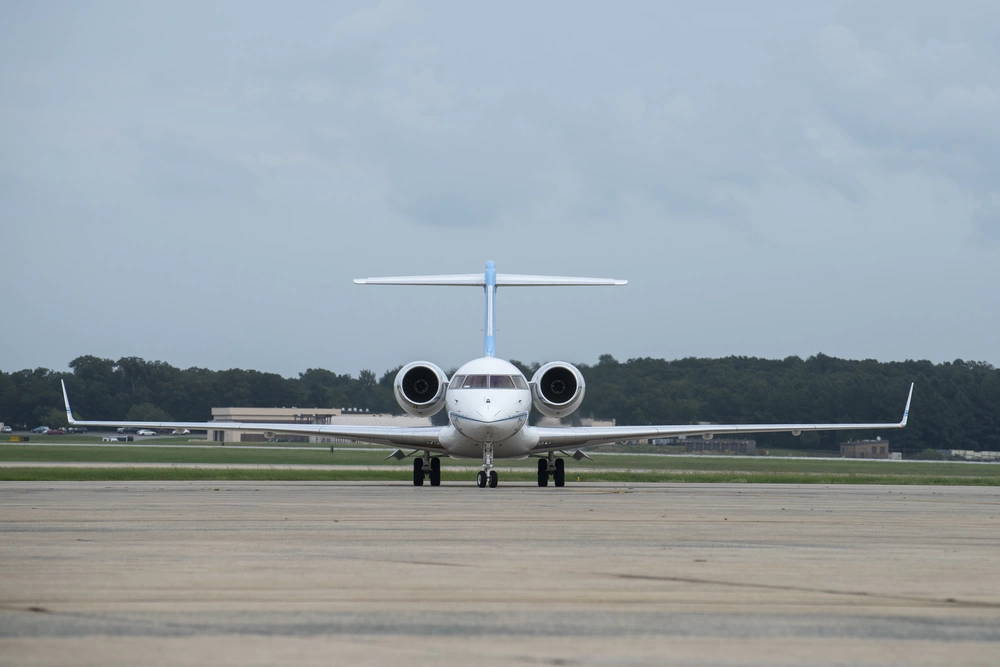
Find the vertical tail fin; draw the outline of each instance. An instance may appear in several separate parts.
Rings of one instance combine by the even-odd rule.
[[[491,357],[496,356],[495,341],[495,300],[497,287],[504,286],[619,286],[627,284],[627,280],[600,278],[512,274],[497,274],[494,261],[486,261],[484,274],[454,274],[376,277],[355,279],[354,284],[393,285],[460,286],[483,286],[485,301],[484,332],[484,356]]]
[[[495,301],[497,285],[497,277],[494,260],[486,261],[484,276],[485,313],[484,332],[484,356],[489,357],[496,357],[495,340]]]

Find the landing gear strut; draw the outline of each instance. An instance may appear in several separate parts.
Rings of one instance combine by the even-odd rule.
[[[537,480],[538,487],[544,487],[548,485],[548,479],[551,476],[556,487],[563,487],[565,484],[565,467],[563,459],[554,457],[554,455],[550,454],[547,458],[538,459]]]
[[[496,488],[498,484],[498,473],[493,467],[493,443],[488,442],[483,445],[483,468],[477,474],[476,481],[478,488],[484,488],[488,485],[491,488]]]

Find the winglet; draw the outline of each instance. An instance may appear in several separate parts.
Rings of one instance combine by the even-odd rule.
[[[67,392],[64,380],[60,380],[61,385],[63,394],[66,413],[68,423],[71,425],[76,423],[76,421],[73,417]]]
[[[904,410],[903,416],[900,422],[900,426],[906,426],[908,419],[908,415],[912,398],[914,386],[912,381]]]

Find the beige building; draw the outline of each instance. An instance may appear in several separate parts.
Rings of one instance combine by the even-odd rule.
[[[756,441],[751,439],[714,438],[707,440],[700,438],[687,438],[684,442],[687,452],[697,454],[736,454],[751,455],[756,454]]]
[[[889,441],[878,439],[872,440],[852,441],[840,444],[840,452],[842,457],[851,458],[882,459],[890,459]]]
[[[400,415],[347,412],[338,408],[272,408],[218,407],[211,410],[213,421],[229,422],[285,424],[330,424],[414,427],[431,425],[429,418]],[[207,429],[207,440],[224,443],[283,441],[321,443],[334,443],[347,442],[343,439],[312,435],[277,434],[263,429]]]

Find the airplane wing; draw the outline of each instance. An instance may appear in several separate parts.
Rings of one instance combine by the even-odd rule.
[[[696,436],[707,437],[755,433],[790,432],[796,435],[810,431],[862,430],[875,429],[898,429],[906,426],[914,385],[911,383],[902,418],[899,422],[883,423],[776,424],[711,424],[593,427],[533,427],[540,440],[531,452],[538,453],[574,448],[578,449],[623,441],[663,437]]]
[[[323,424],[301,424],[215,421],[207,422],[153,422],[133,421],[77,420],[72,413],[65,383],[61,381],[67,419],[70,425],[162,429],[183,429],[216,430],[241,429],[303,435],[315,435],[340,438],[390,447],[444,451],[439,436],[444,427],[393,427]]]

